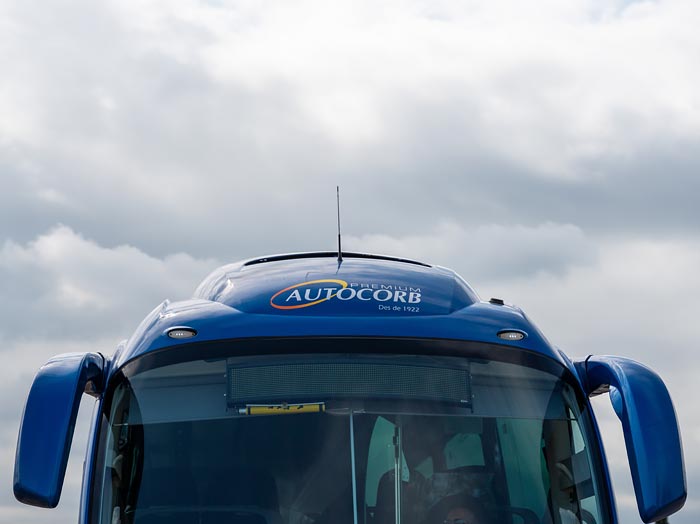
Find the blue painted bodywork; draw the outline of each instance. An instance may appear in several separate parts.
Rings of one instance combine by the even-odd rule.
[[[633,378],[625,382],[627,372],[641,378],[636,368],[625,365],[616,372],[605,371],[613,366],[608,362],[589,360],[588,367],[573,364],[562,352],[552,346],[519,308],[498,301],[482,302],[472,288],[451,270],[410,261],[369,255],[345,254],[342,264],[330,253],[316,253],[267,257],[221,267],[204,280],[191,300],[173,303],[166,301],[150,313],[127,341],[120,345],[111,360],[98,365],[98,355],[68,356],[51,362],[40,371],[28,400],[18,446],[15,476],[15,492],[20,501],[51,508],[58,502],[80,394],[87,384],[99,398],[102,388],[125,364],[151,352],[191,343],[263,337],[347,336],[446,339],[480,342],[536,352],[561,364],[580,380],[581,392],[590,393],[592,384],[609,380],[620,391],[624,400],[621,414],[629,447],[636,487],[641,491],[640,513],[646,518],[683,505],[676,490],[663,491],[648,478],[660,467],[658,457],[643,455],[669,445],[668,453],[681,457],[666,468],[664,479],[678,479],[678,470],[683,477],[680,442],[664,436],[657,446],[643,432],[657,422],[676,425],[674,412],[665,418],[658,413],[669,408],[664,400],[647,417],[645,410],[654,399],[663,397],[666,388],[657,376],[653,398],[644,395],[641,379]],[[85,472],[80,522],[85,522],[93,471],[96,428],[92,431]],[[167,335],[174,327],[186,327],[198,332],[195,338],[176,340]],[[497,337],[502,330],[517,330],[527,335],[520,341],[506,341]],[[46,443],[45,433],[57,436],[37,460],[31,455]],[[94,429],[99,424],[101,401],[97,404]],[[615,522],[613,499],[607,502]],[[610,479],[606,471],[605,481],[611,494]]]
[[[402,261],[355,258],[350,254],[345,254],[341,265],[332,257],[282,259],[258,263],[244,262],[219,268],[203,281],[192,300],[173,303],[165,302],[149,314],[123,348],[114,358],[113,371],[146,352],[177,344],[236,338],[280,336],[387,336],[468,340],[509,345],[542,353],[566,365],[558,351],[552,347],[518,307],[482,302],[472,288],[451,270]],[[197,338],[177,341],[167,336],[167,331],[181,325],[197,330]],[[505,342],[496,336],[503,329],[521,330],[528,335],[521,341]],[[305,296],[323,299],[343,287],[338,281],[345,283],[346,290],[318,303],[306,306]],[[409,303],[410,293],[420,293],[419,302]],[[284,289],[308,282],[313,283],[279,294]],[[279,306],[303,306],[292,309],[279,309]],[[300,302],[292,294],[297,289]]]
[[[61,492],[81,396],[84,391],[97,396],[102,392],[104,360],[98,353],[60,355],[53,358],[39,370],[31,388],[25,408],[18,440],[14,476],[14,494],[19,501],[36,506],[52,508],[58,504]]]
[[[630,467],[640,514],[643,521],[647,523],[659,521],[681,509],[686,499],[686,483],[680,434],[672,401],[662,380],[655,372],[643,365],[627,358],[607,356],[596,356],[577,363],[587,393],[591,394],[603,385],[612,387],[610,396],[614,409],[622,424]]]

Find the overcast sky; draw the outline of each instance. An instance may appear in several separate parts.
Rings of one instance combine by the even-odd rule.
[[[34,373],[53,354],[70,351],[112,352],[118,341],[129,336],[143,316],[165,298],[187,299],[202,278],[220,264],[263,254],[335,247],[335,185],[340,185],[346,248],[406,256],[457,269],[486,300],[493,295],[522,306],[552,341],[571,355],[619,354],[643,361],[663,375],[673,396],[682,427],[689,488],[688,504],[671,522],[690,524],[700,520],[700,411],[697,406],[700,239],[700,5],[696,1],[542,0],[533,5],[518,0],[343,2],[144,0],[43,2],[23,0],[0,3],[0,522],[33,523],[75,522],[91,402],[83,403],[62,501],[54,511],[22,506],[10,494],[19,417]],[[639,522],[619,427],[605,397],[596,399],[623,524]]]

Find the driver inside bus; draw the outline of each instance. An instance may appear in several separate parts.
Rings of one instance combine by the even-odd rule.
[[[476,499],[471,498],[469,499],[462,499],[448,511],[446,516],[442,523],[443,524],[484,524],[488,521],[485,516],[485,512],[482,506]]]
[[[459,506],[450,510],[442,524],[482,524],[478,522],[474,513],[467,508],[463,506]]]

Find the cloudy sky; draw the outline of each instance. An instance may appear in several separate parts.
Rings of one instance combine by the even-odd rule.
[[[186,299],[208,272],[224,262],[270,253],[334,248],[335,242],[335,185],[341,185],[345,246],[352,249],[406,256],[457,269],[485,299],[495,295],[524,307],[552,341],[573,356],[620,354],[646,362],[664,377],[675,400],[684,440],[690,500],[672,522],[689,524],[700,521],[700,414],[696,400],[700,269],[700,31],[700,6],[695,0],[541,0],[534,5],[515,0],[335,1],[58,0],[54,2],[0,1],[0,522],[33,523],[76,522],[90,403],[84,400],[61,504],[52,511],[22,506],[10,494],[18,422],[33,374],[53,354],[70,351],[112,351],[163,298]],[[596,400],[623,523],[639,523],[619,427],[605,397]]]

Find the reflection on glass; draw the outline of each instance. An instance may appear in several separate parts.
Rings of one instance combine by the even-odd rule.
[[[103,460],[92,522],[104,524],[393,524],[572,523],[601,524],[607,521],[599,502],[597,466],[588,447],[587,423],[571,387],[561,377],[529,367],[494,361],[420,357],[355,357],[344,360],[332,355],[185,362],[152,369],[124,378],[108,398],[109,415],[104,421],[101,444]],[[234,397],[246,376],[256,377],[246,388],[244,403]],[[305,374],[297,389],[279,382]],[[435,387],[427,389],[420,376]]]

